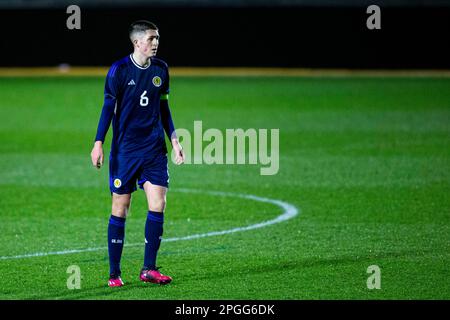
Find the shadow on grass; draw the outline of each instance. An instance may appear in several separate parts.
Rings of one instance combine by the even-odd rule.
[[[393,259],[397,258],[401,259],[408,258],[425,257],[429,254],[437,254],[439,251],[429,249],[427,250],[407,250],[367,254],[355,256],[354,254],[348,254],[336,256],[320,257],[305,257],[294,260],[287,261],[283,257],[283,261],[277,262],[260,263],[253,265],[246,266],[242,264],[237,265],[233,265],[225,272],[209,272],[205,275],[196,273],[185,278],[186,280],[191,281],[194,277],[196,281],[216,281],[220,279],[230,279],[230,275],[237,277],[247,276],[253,274],[273,273],[286,272],[295,270],[300,271],[309,268],[315,268],[339,266],[359,263],[368,263],[367,266],[374,262],[380,261],[380,265],[385,259]],[[208,264],[208,269],[211,267]]]
[[[143,299],[148,296],[148,290],[160,290],[160,285],[135,281],[126,283],[123,287],[117,288],[110,288],[106,284],[94,287],[77,289],[72,290],[66,289],[54,291],[45,295],[37,295],[30,297],[24,299],[27,300],[93,300],[104,299],[108,300],[108,296],[114,299],[137,299],[135,298],[127,298],[126,293],[132,290],[136,292],[136,290],[143,290]]]

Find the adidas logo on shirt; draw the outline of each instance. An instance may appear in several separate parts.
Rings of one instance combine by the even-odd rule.
[[[136,84],[133,79],[127,84],[130,85],[136,85]]]

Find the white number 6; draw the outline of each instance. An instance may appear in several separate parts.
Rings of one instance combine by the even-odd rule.
[[[140,97],[140,105],[143,106],[147,106],[149,101],[148,97],[145,96],[147,92],[148,91],[144,91]]]

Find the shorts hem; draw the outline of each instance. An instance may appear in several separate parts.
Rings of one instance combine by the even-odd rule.
[[[114,193],[121,195],[126,194],[130,194],[136,191],[137,190],[135,187],[134,189],[118,190],[114,190],[110,189],[111,194]]]
[[[148,181],[153,185],[161,186],[162,187],[169,188],[169,183],[163,183],[159,181],[152,181],[148,179],[144,179],[146,180],[142,180],[144,181],[142,182],[137,183],[139,184],[139,188],[143,190],[144,190],[143,185]]]

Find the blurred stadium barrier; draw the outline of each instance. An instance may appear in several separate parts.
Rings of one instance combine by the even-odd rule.
[[[279,1],[257,0],[233,1],[193,0],[145,1],[137,0],[95,1],[37,0],[33,1],[17,0],[8,1],[0,0],[0,47],[1,53],[0,67],[56,67],[61,65],[82,66],[106,66],[131,52],[132,47],[128,39],[127,30],[130,23],[138,19],[149,19],[160,27],[161,41],[158,55],[172,66],[193,67],[261,67],[284,68],[403,69],[450,69],[450,43],[447,38],[450,27],[450,0],[387,0],[375,1],[381,8],[381,30],[369,30],[366,25],[366,7],[374,1],[338,0],[285,0]],[[81,7],[81,30],[69,30],[66,25],[66,6],[75,3]]]

